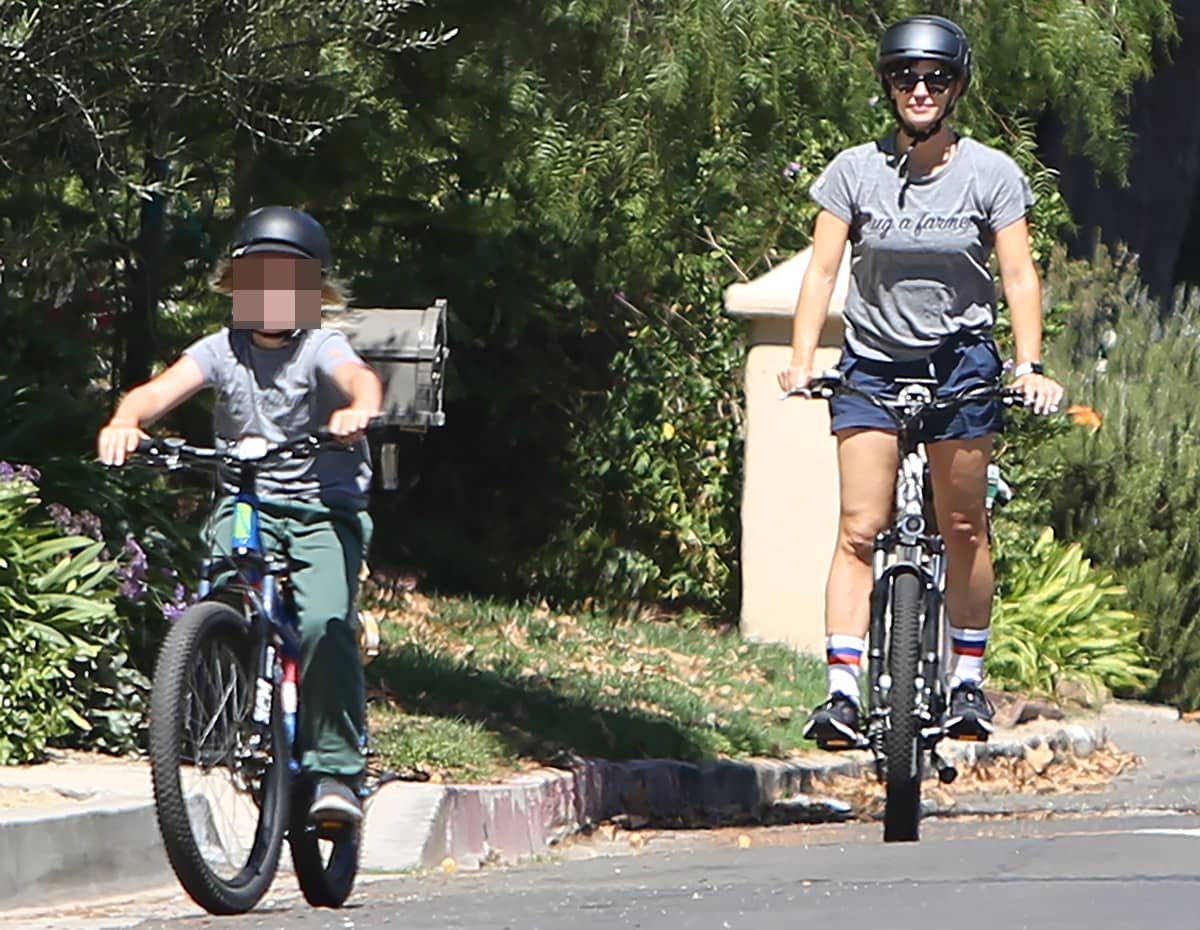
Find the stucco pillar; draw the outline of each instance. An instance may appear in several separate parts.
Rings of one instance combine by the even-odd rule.
[[[740,629],[748,639],[783,643],[812,654],[824,655],[824,586],[835,537],[838,512],[838,484],[835,440],[830,434],[827,402],[794,398],[781,400],[776,375],[789,362],[793,308],[809,253],[803,252],[758,280],[731,286],[726,293],[726,312],[749,320],[748,353],[745,368],[746,420],[744,482],[741,506],[742,535],[741,552],[742,582]],[[841,310],[849,261],[845,261],[816,358],[816,371],[832,368],[839,358],[842,335]]]

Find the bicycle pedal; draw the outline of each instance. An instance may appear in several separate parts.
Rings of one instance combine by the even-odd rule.
[[[336,840],[348,835],[349,831],[353,829],[353,825],[340,821],[327,820],[318,822],[312,825],[319,839],[328,840]]]
[[[816,740],[818,748],[827,751],[842,751],[868,748],[870,744],[867,738],[863,737],[857,740],[844,739]]]

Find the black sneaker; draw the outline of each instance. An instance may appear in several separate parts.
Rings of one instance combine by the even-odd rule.
[[[317,824],[333,824],[355,826],[361,823],[363,816],[362,802],[358,794],[347,780],[327,775],[321,775],[317,782],[312,803],[308,815],[310,822]]]
[[[866,740],[860,729],[858,706],[852,698],[840,692],[835,692],[827,701],[815,709],[805,726],[802,735],[806,738],[814,740],[821,749],[831,750],[860,748],[866,744]]]
[[[994,730],[993,723],[994,710],[978,682],[968,681],[960,683],[951,693],[949,713],[944,724],[946,735],[953,739],[968,741],[986,742]]]

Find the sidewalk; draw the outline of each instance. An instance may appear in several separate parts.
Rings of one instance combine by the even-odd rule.
[[[477,786],[394,783],[383,788],[369,804],[363,871],[392,872],[440,867],[449,859],[460,869],[545,854],[566,837],[616,817],[637,824],[701,827],[742,823],[837,821],[854,815],[848,803],[821,797],[823,783],[837,775],[866,774],[870,760],[866,753],[832,754],[816,752],[791,760],[720,761],[698,766],[661,759],[619,763],[581,759],[571,770],[545,769],[499,784]],[[66,753],[43,766],[0,768],[0,909],[147,889],[173,883],[155,823],[147,762]],[[959,764],[1038,753],[1057,762],[1088,755],[1109,737],[1136,752],[1154,752],[1152,771],[1138,775],[1179,789],[1162,803],[1200,806],[1200,789],[1193,776],[1200,726],[1179,721],[1172,710],[1117,703],[1100,715],[1066,721],[1040,720],[998,733],[987,745],[942,743],[946,755]],[[1144,798],[1145,790],[1124,786],[1131,798]]]

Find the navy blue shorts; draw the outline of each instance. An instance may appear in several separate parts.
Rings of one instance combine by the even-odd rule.
[[[953,337],[926,359],[903,362],[880,362],[860,357],[845,349],[837,367],[850,384],[869,393],[895,397],[899,389],[895,380],[905,378],[935,378],[938,383],[938,396],[945,396],[976,382],[995,380],[1000,376],[1003,367],[993,340],[973,335]],[[973,402],[953,411],[947,411],[928,417],[922,439],[929,442],[947,439],[973,439],[1000,432],[1003,428],[1002,404],[995,400]],[[845,393],[830,399],[831,431],[835,434],[842,430],[861,428],[895,431],[895,423],[888,415],[863,398]]]

